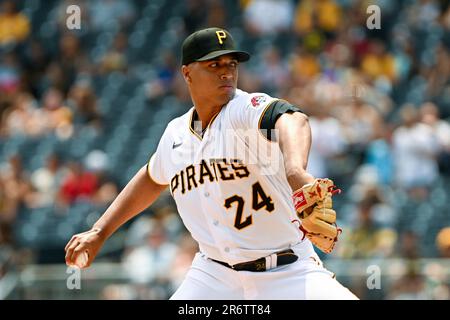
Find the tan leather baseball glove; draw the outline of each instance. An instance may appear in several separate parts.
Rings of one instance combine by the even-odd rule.
[[[326,253],[332,252],[342,230],[336,226],[336,213],[332,208],[332,195],[340,192],[340,189],[336,189],[332,180],[328,179],[316,179],[313,183],[307,184],[293,193],[293,200],[298,216],[301,221],[299,228],[303,233],[303,237],[307,237],[312,243],[322,251]]]

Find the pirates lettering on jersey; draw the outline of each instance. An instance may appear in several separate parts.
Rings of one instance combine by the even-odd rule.
[[[203,158],[200,164],[200,172],[199,183],[202,184],[203,184],[205,180],[203,179],[206,177],[208,177],[209,181],[212,182],[215,180],[217,181],[217,177],[214,175],[212,173],[209,167],[204,159]]]
[[[173,196],[176,190],[179,190],[183,194],[196,188],[201,184],[205,183],[205,181],[214,182],[234,180],[238,178],[240,179],[247,178],[250,174],[250,173],[246,165],[242,164],[242,161],[238,159],[224,159],[210,159],[206,162],[203,158],[199,165],[192,164],[186,167],[172,177],[170,184],[170,189]]]

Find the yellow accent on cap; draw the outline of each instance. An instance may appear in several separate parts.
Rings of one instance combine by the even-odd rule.
[[[222,39],[226,39],[227,37],[226,33],[222,30],[218,31],[216,31],[216,34],[220,45],[221,44],[222,46],[223,42]]]

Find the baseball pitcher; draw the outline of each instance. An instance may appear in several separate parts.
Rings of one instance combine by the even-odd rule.
[[[87,257],[84,268],[91,264],[104,242],[124,223],[152,204],[163,190],[168,187],[183,221],[200,248],[185,279],[171,299],[358,299],[335,279],[334,274],[324,267],[313,246],[326,253],[332,252],[341,230],[336,226],[336,213],[332,207],[332,195],[339,191],[330,179],[317,179],[306,171],[311,141],[311,132],[307,117],[300,109],[286,101],[275,98],[263,93],[248,93],[237,89],[238,64],[249,60],[250,54],[237,49],[230,32],[219,28],[209,28],[195,32],[186,38],[182,46],[182,74],[188,87],[194,106],[187,112],[169,123],[147,165],[141,168],[102,216],[89,231],[73,236],[66,247],[66,264],[74,264],[81,253]]]

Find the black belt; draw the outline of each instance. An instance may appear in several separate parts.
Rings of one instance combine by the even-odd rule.
[[[220,261],[213,259],[209,259],[222,265],[237,271],[247,271],[260,272],[272,269],[278,266],[286,265],[295,262],[298,258],[298,256],[294,254],[294,250],[289,249],[282,251],[278,252],[266,257],[260,258],[256,260],[241,263],[233,265],[229,265],[228,263]]]

